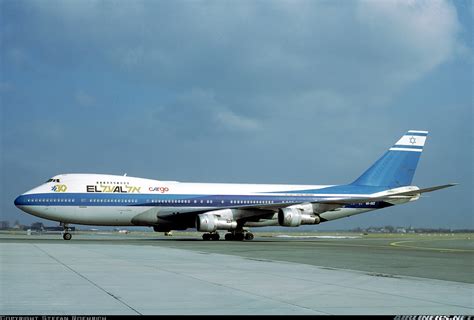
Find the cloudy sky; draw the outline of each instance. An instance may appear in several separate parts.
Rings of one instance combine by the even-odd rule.
[[[78,172],[120,174],[164,180],[249,183],[341,184],[353,181],[408,129],[429,130],[430,135],[413,182],[420,187],[455,182],[460,186],[433,193],[418,202],[335,221],[317,228],[328,229],[391,225],[424,227],[473,228],[473,24],[474,6],[472,1],[289,1],[271,0],[191,1],[53,1],[0,0],[1,208],[2,219],[30,223],[37,220],[14,207],[13,198],[56,174]]]

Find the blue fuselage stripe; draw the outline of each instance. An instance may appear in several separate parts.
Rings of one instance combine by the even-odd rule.
[[[273,204],[289,204],[307,202],[315,202],[322,198],[327,199],[333,196],[299,196],[295,194],[291,196],[251,195],[192,195],[170,194],[163,195],[149,194],[125,194],[103,193],[99,194],[95,193],[44,193],[42,194],[31,194],[19,196],[15,201],[15,205],[24,206],[74,206],[121,207],[126,206],[163,207],[239,207],[264,205]],[[361,207],[374,208],[380,206],[380,202],[367,202],[369,203],[349,205],[344,207],[363,208]]]

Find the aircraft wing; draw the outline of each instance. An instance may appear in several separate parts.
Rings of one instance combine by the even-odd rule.
[[[390,191],[385,194],[378,196],[352,197],[326,198],[322,198],[315,201],[311,201],[311,203],[334,205],[340,204],[341,205],[361,203],[376,201],[386,201],[396,199],[404,199],[414,197],[421,194],[438,190],[450,187],[457,185],[457,183],[448,184],[421,189],[399,192],[390,192]],[[297,201],[299,202],[268,204],[263,204],[243,206],[237,206],[234,208],[243,209],[277,209],[287,207],[293,205],[302,203],[301,201]]]
[[[420,194],[434,191],[458,185],[455,183],[448,184],[421,189],[399,192],[389,192],[385,194],[380,196],[364,197],[352,197],[332,199],[322,199],[321,201],[317,201],[314,203],[333,204],[340,204],[342,205],[346,204],[363,203],[371,201],[384,201],[396,199],[400,199],[414,197],[420,195]]]
[[[256,221],[261,218],[271,218],[278,209],[300,204],[309,203],[318,204],[319,206],[320,213],[327,211],[332,211],[345,205],[378,201],[388,201],[398,199],[404,199],[419,196],[420,194],[434,191],[454,186],[458,184],[452,183],[449,184],[420,189],[399,192],[392,190],[388,190],[381,195],[367,196],[361,197],[353,196],[334,198],[323,198],[309,202],[305,201],[305,202],[300,201],[287,203],[261,204],[253,205],[238,205],[233,207],[229,207],[229,209],[238,209],[240,213],[236,219],[252,220]],[[200,211],[184,212],[179,215],[172,216],[163,218],[171,221],[180,219],[179,217],[187,216],[192,222],[196,215],[203,213],[211,213],[219,210],[198,210]]]
[[[325,199],[321,199],[321,201],[316,201],[315,203],[337,204],[341,204],[362,203],[372,201],[384,201],[396,199],[404,199],[419,196],[420,194],[434,191],[455,186],[458,183],[452,183],[428,188],[399,192],[389,192],[383,195],[370,197],[354,197]]]

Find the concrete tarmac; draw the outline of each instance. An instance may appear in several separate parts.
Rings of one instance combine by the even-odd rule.
[[[0,315],[34,314],[101,314],[105,315],[128,314],[210,314],[214,315],[297,314],[474,314],[474,289],[472,273],[474,264],[474,252],[470,235],[442,237],[378,237],[364,236],[335,238],[293,237],[263,237],[256,233],[256,239],[250,242],[202,241],[194,235],[180,235],[165,237],[150,233],[121,235],[115,234],[79,234],[70,241],[63,241],[59,235],[22,235],[0,234]]]

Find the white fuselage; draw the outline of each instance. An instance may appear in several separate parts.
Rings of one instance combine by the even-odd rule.
[[[62,174],[54,177],[47,182],[23,194],[16,199],[15,203],[21,210],[39,217],[64,223],[70,223],[92,225],[124,226],[145,225],[153,226],[164,222],[175,221],[178,216],[185,217],[190,214],[230,208],[248,209],[257,208],[270,208],[274,205],[282,206],[314,201],[323,198],[336,198],[343,195],[350,196],[351,190],[340,189],[342,193],[324,192],[326,189],[330,190],[335,186],[303,185],[250,184],[192,183],[169,181],[161,181],[124,176],[93,174]],[[336,210],[321,213],[322,220],[331,220],[380,208],[376,202],[343,207]],[[262,225],[277,225],[276,216],[266,219]],[[193,227],[192,223],[187,221],[185,227]],[[353,195],[361,196],[361,192]]]

